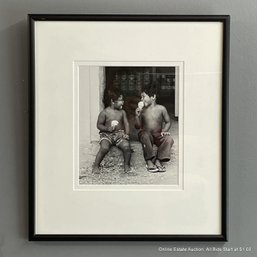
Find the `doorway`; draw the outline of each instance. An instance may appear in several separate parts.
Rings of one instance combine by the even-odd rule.
[[[141,98],[141,93],[144,88],[154,84],[156,89],[157,103],[165,106],[172,120],[173,119],[177,119],[175,110],[176,106],[175,102],[176,74],[176,67],[115,67],[111,67],[105,67],[105,71],[106,87],[107,90],[114,90],[119,93],[123,95],[124,99],[124,110],[126,111],[130,126],[130,139],[136,141],[138,140],[137,135],[138,131],[134,128],[135,120],[135,111]]]

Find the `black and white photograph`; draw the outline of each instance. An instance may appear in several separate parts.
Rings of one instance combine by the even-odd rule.
[[[80,79],[79,88],[79,185],[89,184],[100,185],[104,184],[109,185],[174,185],[178,184],[178,162],[179,158],[178,147],[178,123],[179,119],[178,110],[178,67],[172,66],[144,66],[138,67],[128,66],[82,67],[79,74],[86,79]],[[96,92],[91,99],[87,99],[88,87]],[[94,104],[88,109],[88,100]]]

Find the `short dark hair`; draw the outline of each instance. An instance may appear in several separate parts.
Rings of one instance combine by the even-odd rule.
[[[142,89],[142,93],[144,92],[150,97],[156,95],[157,95],[157,88],[156,84],[149,84],[151,85],[144,86]]]
[[[119,90],[113,90],[105,89],[104,92],[103,101],[103,105],[104,103],[105,108],[109,106],[110,106],[111,102],[111,100],[116,101],[117,101],[121,94],[120,94]]]

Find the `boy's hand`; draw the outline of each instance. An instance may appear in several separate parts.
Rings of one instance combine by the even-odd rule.
[[[161,132],[161,135],[162,137],[166,135],[170,135],[170,132]]]
[[[108,132],[112,132],[116,129],[114,128],[116,127],[112,126],[108,128]]]
[[[137,108],[135,111],[136,116],[139,117],[141,115],[142,109],[141,108]]]
[[[126,134],[122,137],[124,138],[128,140],[129,140],[129,136],[130,135]]]

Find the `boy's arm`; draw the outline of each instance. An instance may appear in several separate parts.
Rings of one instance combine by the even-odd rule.
[[[141,127],[141,111],[138,107],[135,112],[135,127],[136,129],[140,129]]]
[[[126,113],[123,109],[123,121],[125,130],[125,134],[128,135],[129,133],[129,124]]]
[[[98,129],[103,132],[107,132],[110,130],[104,125],[105,123],[105,119],[106,119],[104,111],[103,111],[99,114],[97,122],[97,129]]]
[[[168,113],[166,108],[164,107],[163,106],[163,110],[162,112],[165,124],[164,129],[163,127],[162,132],[169,132],[169,130],[171,126],[171,121]]]

